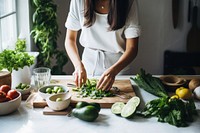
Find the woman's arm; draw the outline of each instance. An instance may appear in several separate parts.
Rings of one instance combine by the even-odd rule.
[[[77,86],[82,86],[82,84],[86,82],[87,76],[84,66],[81,61],[78,50],[76,42],[77,36],[77,31],[73,31],[68,29],[66,33],[65,46],[65,48],[69,57],[72,62],[74,66],[75,70],[73,74],[74,74],[74,80]]]
[[[112,86],[114,82],[115,78],[116,75],[129,64],[134,60],[137,55],[138,51],[138,37],[136,38],[131,38],[126,40],[126,49],[122,56],[120,57],[118,61],[103,73],[99,80],[98,85],[97,83],[97,88],[104,90],[109,90]]]

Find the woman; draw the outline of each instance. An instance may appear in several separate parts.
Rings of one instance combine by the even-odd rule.
[[[74,75],[76,85],[80,87],[84,83],[85,83],[88,75],[93,76],[101,76],[97,84],[97,88],[104,90],[109,90],[112,86],[114,82],[116,75],[130,74],[130,63],[133,61],[137,54],[138,48],[138,38],[140,34],[140,30],[138,25],[137,3],[136,0],[71,0],[70,10],[68,16],[65,26],[67,28],[65,44],[66,50],[75,68]],[[81,31],[80,40],[79,38],[80,43],[84,48],[83,54],[81,59],[79,55],[76,42],[77,38],[77,34],[80,29]]]

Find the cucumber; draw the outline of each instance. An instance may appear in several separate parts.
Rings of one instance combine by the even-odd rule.
[[[136,109],[140,102],[140,98],[136,96],[134,97],[132,97],[123,108],[121,111],[121,116],[125,118],[129,118],[135,113]]]
[[[135,104],[136,107],[139,106],[140,102],[140,98],[136,96],[132,97],[127,103],[128,104]]]
[[[117,115],[121,114],[121,112],[123,108],[125,105],[123,102],[117,102],[113,104],[111,108],[111,112],[114,114],[118,114]]]

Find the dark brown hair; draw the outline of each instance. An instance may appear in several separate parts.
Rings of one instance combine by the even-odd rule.
[[[108,16],[107,21],[108,19],[108,24],[110,25],[109,30],[117,30],[121,28],[125,25],[128,14],[129,8],[129,0],[110,0],[109,7]],[[90,27],[91,26],[92,26],[95,21],[96,17],[95,16],[95,1],[97,0],[85,0],[85,4],[84,15],[85,19],[84,26]]]

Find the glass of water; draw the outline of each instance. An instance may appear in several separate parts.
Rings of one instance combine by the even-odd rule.
[[[51,69],[44,67],[41,67],[33,69],[33,71],[34,83],[37,90],[43,86],[50,84],[51,76]]]

